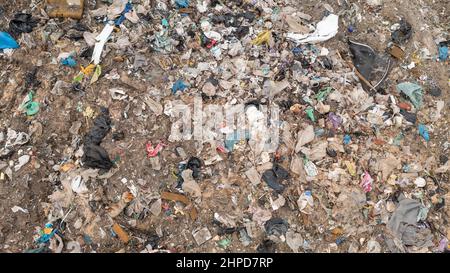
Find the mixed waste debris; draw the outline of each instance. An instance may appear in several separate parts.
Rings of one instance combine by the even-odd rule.
[[[365,253],[450,252],[449,108],[450,72],[450,22],[443,1],[359,1],[229,0],[48,0],[44,1],[5,1],[0,4],[0,102],[1,106],[0,159],[0,246],[0,252],[54,253],[119,252],[163,253],[172,252],[361,252]],[[240,109],[235,116],[249,126],[234,125],[234,119],[224,119],[227,109]]]

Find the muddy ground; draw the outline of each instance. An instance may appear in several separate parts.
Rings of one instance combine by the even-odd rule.
[[[145,153],[145,143],[150,140],[169,139],[171,122],[163,115],[157,117],[151,114],[137,115],[143,91],[149,86],[162,97],[171,95],[164,77],[166,73],[175,73],[176,65],[168,72],[160,68],[159,60],[165,57],[148,49],[146,39],[138,39],[135,47],[149,59],[148,70],[130,74],[131,81],[138,84],[134,87],[119,81],[112,81],[102,77],[95,85],[87,86],[83,92],[72,91],[58,97],[50,93],[54,83],[59,80],[70,82],[78,70],[50,63],[61,51],[80,46],[74,40],[61,39],[55,44],[41,44],[39,29],[47,27],[43,19],[31,36],[37,45],[32,48],[23,47],[15,51],[11,58],[4,57],[0,58],[0,118],[1,130],[12,129],[26,132],[38,123],[42,125],[42,129],[33,134],[30,143],[19,148],[25,153],[33,154],[30,162],[13,175],[13,179],[0,180],[0,252],[22,252],[36,247],[34,243],[37,232],[47,221],[49,197],[60,186],[60,181],[49,179],[55,165],[61,164],[72,154],[71,143],[76,137],[68,131],[75,122],[82,122],[78,134],[83,136],[92,125],[92,119],[86,118],[78,109],[90,106],[98,113],[100,105],[109,107],[114,127],[101,144],[113,158],[119,157],[116,172],[106,183],[100,182],[89,186],[97,197],[95,202],[76,204],[74,211],[91,210],[86,214],[93,218],[104,215],[108,205],[116,202],[127,187],[122,180],[138,182],[142,191],[150,194],[173,189],[177,179],[172,175],[181,159],[175,154],[175,147],[182,146],[187,154],[193,155],[197,144],[193,141],[171,144],[160,153],[161,170],[154,170]],[[106,227],[104,237],[94,231],[90,236],[94,243],[87,244],[82,235],[90,230],[86,226],[83,232],[73,227],[76,219],[86,217],[79,213],[68,216],[63,238],[65,242],[78,240],[84,252],[139,252],[159,233],[163,234],[158,243],[160,248],[180,252],[254,252],[265,235],[261,235],[247,246],[243,246],[236,233],[231,234],[232,243],[227,249],[219,248],[216,242],[224,237],[218,235],[213,220],[214,212],[234,211],[237,215],[245,213],[248,203],[245,181],[240,175],[246,170],[241,163],[245,160],[245,153],[238,151],[223,157],[225,162],[205,175],[201,185],[204,192],[202,203],[198,206],[199,218],[194,222],[185,215],[162,212],[160,216],[144,215],[120,215],[114,220],[126,229],[132,239],[127,245],[111,235]],[[361,1],[347,1],[358,4],[364,20],[356,24],[356,32],[349,34],[341,21],[339,35],[321,45],[329,48],[348,52],[345,40],[350,36],[383,52],[389,37],[389,26],[404,16],[413,26],[413,35],[407,46],[407,54],[411,54],[423,47],[435,52],[434,31],[439,27],[446,27],[448,32],[450,3],[446,1],[393,0],[385,2],[379,10],[373,10]],[[425,160],[431,155],[438,159],[442,155],[450,156],[448,150],[444,150],[449,140],[449,90],[450,66],[446,62],[426,61],[409,71],[396,67],[388,76],[386,92],[394,92],[396,83],[426,75],[433,78],[443,91],[439,99],[445,101],[446,105],[441,119],[433,124],[430,134],[431,140],[427,145],[416,135],[408,135],[404,142],[409,145],[412,156]],[[294,186],[285,196],[287,204],[275,214],[300,228],[309,235],[302,235],[315,245],[313,252],[348,252],[350,243],[359,243],[360,239],[381,238],[385,231],[385,225],[372,223],[368,220],[354,223],[365,225],[362,233],[354,234],[336,249],[330,249],[329,244],[335,241],[333,235],[320,233],[320,227],[327,229],[330,223],[326,213],[319,213],[309,217],[301,214],[295,207],[299,195]],[[28,91],[25,85],[25,75],[37,66],[36,80],[41,82],[36,88],[36,100],[42,102],[41,109],[36,116],[30,118],[16,111]],[[42,2],[33,10],[28,1],[20,0],[1,4],[0,29],[7,29],[8,20],[18,11],[27,11],[38,17]],[[326,2],[336,11],[343,9],[334,1],[317,1],[307,0],[297,4],[302,11],[312,16],[314,22],[321,19],[324,10],[323,6]],[[450,203],[446,203],[444,207],[430,213],[430,218],[438,217],[433,232],[438,240],[438,234],[447,236],[449,229]],[[103,61],[103,76],[116,69],[119,74],[128,70],[127,54],[124,62],[113,61],[115,54],[113,50]],[[193,228],[209,226],[213,239],[200,246],[193,241],[191,233]],[[125,88],[132,99],[128,110],[126,102],[113,100],[107,89],[118,86]],[[443,192],[441,196],[449,197],[448,173],[438,176]],[[424,109],[419,115],[427,116],[434,105],[433,98],[426,95]],[[112,226],[112,222],[102,217],[92,221],[92,228]],[[297,124],[300,118],[287,111],[282,114],[282,119]],[[120,131],[125,132],[125,139],[113,142],[112,134]],[[74,21],[61,19],[55,21],[63,30]],[[276,252],[292,252],[286,244],[277,244]],[[25,207],[29,213],[11,212],[13,206]],[[397,132],[386,130],[381,132],[381,137],[394,137]],[[217,189],[216,184],[226,179],[230,187]],[[261,203],[267,202],[268,195],[252,196]],[[370,148],[381,152],[394,148],[383,146]],[[357,140],[361,149],[367,149],[364,138]],[[322,185],[316,182],[310,186],[319,193]],[[3,161],[16,160],[19,155],[15,154]],[[299,100],[298,96],[286,95],[293,100]],[[124,118],[123,111],[128,112],[128,118]],[[232,196],[238,197],[234,202],[230,202]],[[97,25],[83,20],[86,25]],[[382,242],[383,251],[389,252]],[[362,245],[358,251],[366,252]],[[185,96],[185,102],[193,99]]]

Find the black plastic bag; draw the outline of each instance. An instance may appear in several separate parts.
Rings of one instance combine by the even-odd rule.
[[[284,189],[285,187],[281,182],[289,178],[289,173],[282,167],[276,164],[275,163],[273,167],[271,170],[267,170],[263,173],[262,178],[270,188],[274,189],[276,192],[281,193]]]
[[[392,33],[391,37],[394,43],[401,44],[409,40],[412,35],[412,27],[406,20],[402,19],[400,22],[400,28],[396,30]]]
[[[196,157],[190,157],[190,158],[186,164],[180,164],[179,167],[177,175],[177,184],[176,188],[181,189],[184,182],[183,178],[182,178],[181,174],[184,170],[188,169],[192,170],[192,177],[195,179],[199,178],[201,173],[200,171],[201,169],[202,163],[200,159]]]
[[[9,31],[12,35],[16,37],[22,33],[29,33],[33,31],[39,21],[39,19],[33,18],[31,14],[23,13],[19,13],[15,14],[13,19],[10,21],[9,26]]]
[[[406,110],[400,109],[400,113],[405,119],[407,121],[413,124],[415,124],[417,120],[417,115],[413,113],[405,111]]]
[[[265,229],[268,236],[273,235],[278,236],[285,235],[289,227],[289,225],[284,219],[278,218],[272,218],[265,223]]]
[[[389,56],[381,54],[377,54],[374,49],[369,46],[368,45],[349,40],[348,42],[350,51],[352,54],[352,61],[354,65],[358,71],[372,86],[375,91],[381,85],[387,77],[391,67],[391,60]],[[363,87],[368,88],[368,86],[362,81]]]
[[[369,80],[371,75],[376,56],[375,51],[370,47],[366,45],[351,41],[349,41],[349,47],[352,54],[352,59],[353,63],[358,70],[365,78]]]
[[[109,114],[109,110],[105,108],[101,108],[101,113],[96,117],[94,121],[94,125],[91,129],[86,135],[84,139],[84,148],[83,146],[84,153],[82,159],[84,166],[89,167],[102,169],[109,170],[113,166],[113,162],[111,161],[107,152],[104,148],[100,146],[102,140],[108,133],[111,128],[111,120]]]
[[[108,170],[114,165],[110,159],[108,154],[104,148],[98,145],[92,144],[87,144],[89,145],[84,145],[84,154],[82,159],[84,166]]]
[[[85,137],[85,143],[92,143],[97,145],[101,145],[100,144],[103,139],[108,133],[111,128],[111,120],[109,116],[109,110],[105,108],[102,108],[101,111],[100,115],[97,116],[94,120],[94,125]]]
[[[199,158],[195,157],[192,157],[188,160],[186,168],[192,170],[192,177],[195,179],[199,177],[200,175],[201,164],[201,160]]]

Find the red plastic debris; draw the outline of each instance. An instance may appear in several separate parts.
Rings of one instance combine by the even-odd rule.
[[[227,149],[226,149],[222,146],[218,146],[217,145],[216,150],[222,153],[227,153],[228,152]]]
[[[155,157],[161,151],[163,147],[167,146],[168,145],[162,142],[158,143],[156,147],[154,149],[151,142],[148,142],[146,145],[146,149],[148,158],[153,157]]]
[[[217,41],[213,39],[209,40],[211,41],[205,46],[209,49],[210,49],[215,45],[217,44]]]
[[[371,191],[372,189],[373,180],[369,173],[366,171],[364,175],[362,177],[362,181],[360,185],[361,185],[365,193],[367,193]]]

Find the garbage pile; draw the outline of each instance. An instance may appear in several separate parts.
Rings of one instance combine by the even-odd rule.
[[[0,4],[0,118],[0,213],[0,247],[2,252],[146,252],[361,252],[365,253],[446,252],[450,250],[449,118],[450,62],[447,49],[450,45],[449,20],[445,13],[444,1],[425,3],[418,1],[405,6],[404,0],[387,1],[155,0],[47,0]]]

